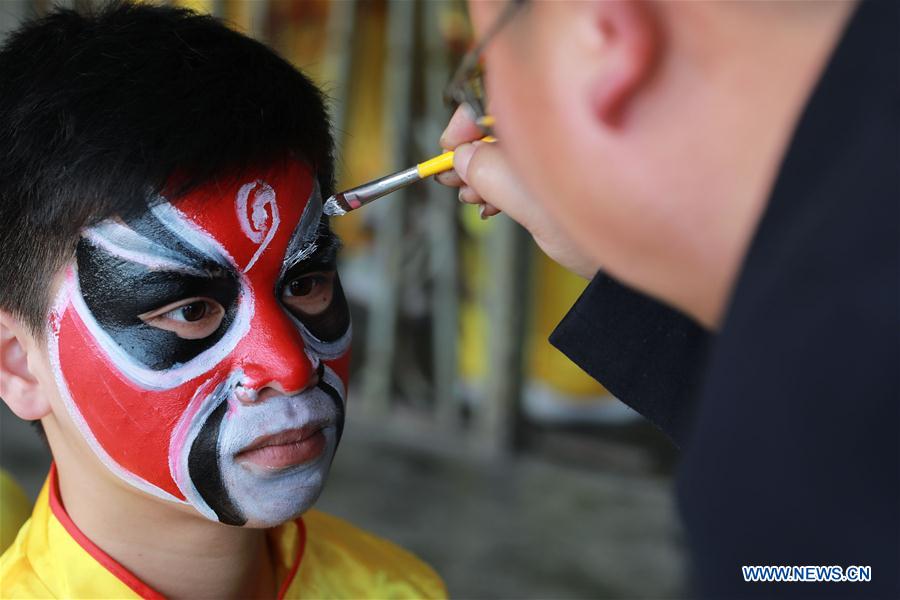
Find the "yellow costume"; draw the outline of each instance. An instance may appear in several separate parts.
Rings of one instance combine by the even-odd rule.
[[[13,543],[17,533],[22,525],[28,518],[31,511],[31,502],[21,488],[7,472],[0,468],[0,555]]]
[[[371,535],[340,519],[312,510],[298,519],[268,531],[279,561],[276,570],[279,583],[279,598],[446,598],[446,588],[432,569],[411,554],[389,542]],[[54,468],[39,496],[30,520],[22,528],[14,543],[0,558],[0,598],[44,598],[53,597],[76,598],[163,598],[160,594],[145,584],[87,539],[67,515],[58,494]]]

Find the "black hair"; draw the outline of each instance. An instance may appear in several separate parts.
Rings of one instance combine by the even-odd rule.
[[[226,27],[217,19],[180,8],[117,1],[91,12],[61,9],[26,24],[10,36],[0,53],[0,305],[38,332],[45,328],[51,279],[72,257],[82,228],[116,215],[126,218],[146,211],[152,199],[176,177],[182,183],[175,195],[227,175],[231,170],[262,165],[288,156],[303,159],[315,168],[323,196],[333,193],[332,137],[323,95],[310,80],[267,47]]]

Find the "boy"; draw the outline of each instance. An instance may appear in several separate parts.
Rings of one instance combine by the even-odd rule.
[[[439,578],[415,557],[338,519],[309,510],[322,489],[343,429],[350,336],[349,312],[334,265],[338,242],[322,215],[322,197],[332,193],[332,165],[330,127],[319,91],[300,73],[263,46],[206,17],[174,8],[116,3],[92,15],[60,10],[15,32],[0,53],[0,223],[1,397],[20,418],[41,421],[55,461],[31,518],[0,562],[0,597],[434,597],[446,594]]]

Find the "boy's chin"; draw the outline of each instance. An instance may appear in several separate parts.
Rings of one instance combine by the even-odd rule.
[[[209,520],[223,525],[254,529],[267,529],[280,526],[285,523],[296,519],[313,507],[318,497],[318,493],[313,497],[308,497],[306,489],[302,498],[286,499],[279,503],[265,502],[245,508],[243,515],[246,521],[239,525],[224,523],[216,518],[203,517]]]
[[[247,522],[239,527],[253,529],[268,529],[277,527],[287,522],[295,520],[312,507],[315,501],[309,503],[291,510],[275,514],[271,513],[254,517],[249,515]]]
[[[275,527],[297,518],[313,506],[324,488],[330,465],[330,456],[323,456],[321,460],[304,468],[288,470],[281,474],[270,473],[264,476],[241,469],[239,478],[225,477],[226,486],[231,500],[245,521],[240,527],[253,528],[268,528]]]

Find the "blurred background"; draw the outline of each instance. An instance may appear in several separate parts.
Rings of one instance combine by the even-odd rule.
[[[672,469],[677,453],[666,439],[548,344],[547,337],[588,283],[548,261],[523,231],[502,215],[482,222],[476,207],[459,205],[454,192],[428,180],[333,222],[345,243],[340,272],[353,312],[355,337],[347,429],[319,507],[407,547],[435,566],[456,598],[665,598],[687,594],[681,536],[672,500]],[[437,140],[452,111],[443,102],[442,90],[472,39],[464,1],[451,0],[171,0],[176,4],[215,15],[267,44],[315,80],[329,95],[337,147],[339,190],[414,164],[440,152]],[[34,498],[45,476],[50,457],[31,428],[2,407],[0,426],[0,463]],[[90,8],[92,0],[0,0],[0,41],[23,20],[42,14],[55,5]]]

